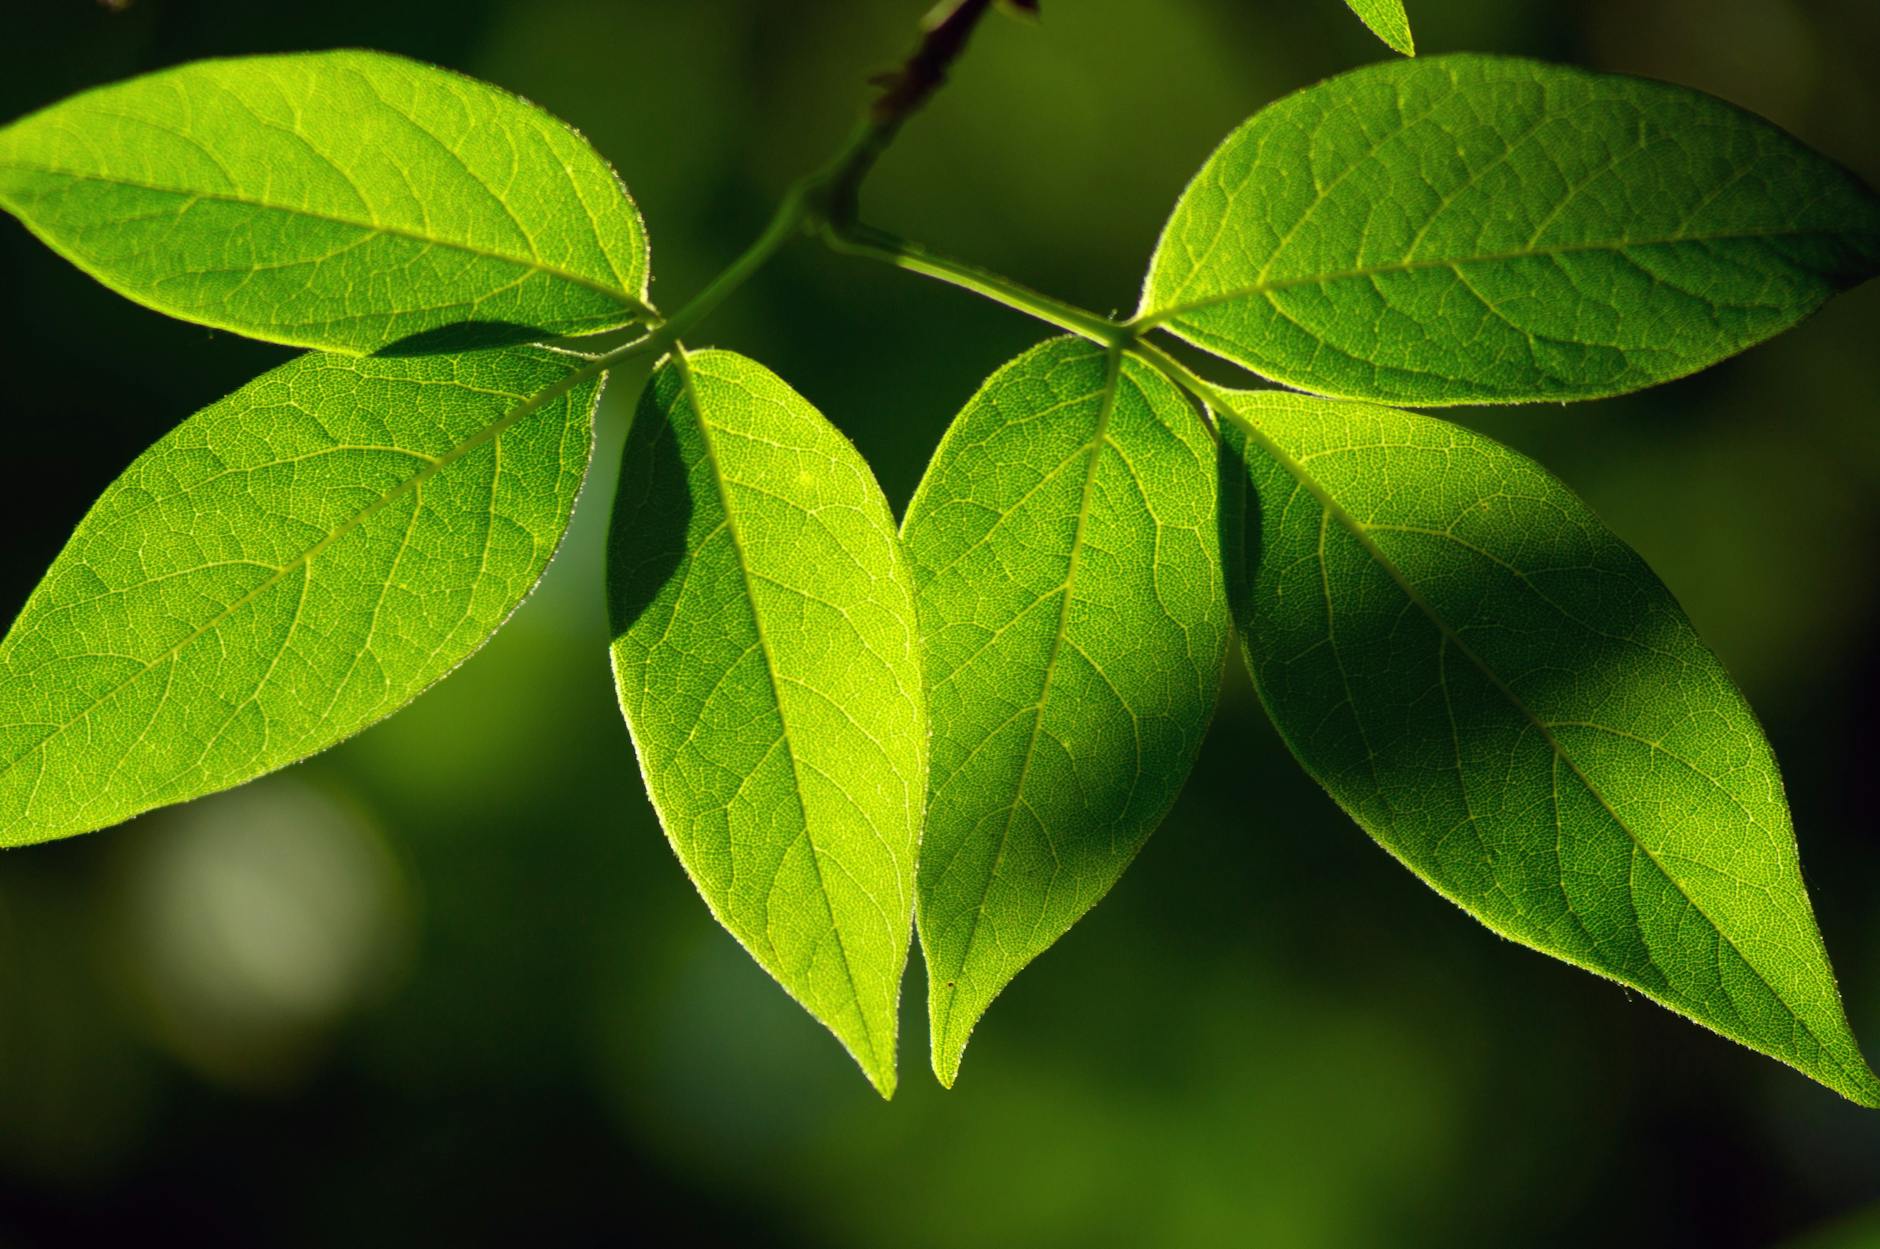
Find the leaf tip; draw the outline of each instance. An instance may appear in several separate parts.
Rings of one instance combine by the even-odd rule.
[[[936,1046],[932,1058],[932,1068],[937,1081],[944,1089],[951,1090],[956,1083],[962,1051],[956,1049],[945,1051]]]
[[[1822,1040],[1821,1050],[1810,1056],[1766,1050],[1771,1056],[1793,1067],[1804,1075],[1863,1108],[1880,1110],[1880,1079],[1862,1051],[1843,1007],[1805,1026]]]
[[[931,1060],[934,1075],[943,1088],[952,1089],[957,1082],[965,1051],[980,1014],[975,1014],[962,1027],[956,1023],[957,1017],[950,1012],[945,1018],[935,1020]]]
[[[810,1014],[828,1028],[859,1068],[876,1093],[885,1101],[891,1101],[898,1087],[898,1030],[894,1025],[894,1005],[891,999],[885,1011],[885,1023],[882,1015],[867,1016],[873,1022],[858,1029],[850,1029],[810,1007]]]
[[[897,1089],[897,1076],[895,1068],[892,1064],[884,1069],[875,1070],[865,1069],[865,1073],[872,1086],[884,1101],[891,1101]]]
[[[956,981],[947,980],[944,991],[930,994],[929,1021],[931,1041],[931,1067],[936,1078],[943,1088],[951,1089],[957,1080],[964,1053],[974,1027],[984,1010],[972,1011],[963,1024]]]

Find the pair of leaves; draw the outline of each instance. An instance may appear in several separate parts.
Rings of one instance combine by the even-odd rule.
[[[230,787],[324,748],[394,711],[472,654],[534,587],[559,542],[587,467],[600,370],[580,356],[524,345],[417,354],[448,334],[482,341],[619,327],[643,316],[648,249],[637,211],[603,160],[560,121],[489,85],[381,53],[339,52],[198,63],[82,94],[0,129],[0,200],[44,240],[116,291],[171,314],[273,341],[373,356],[308,353],[190,418],[141,457],[98,499],[0,644],[0,845],[33,842],[105,826],[155,806]]]
[[[897,537],[886,503],[857,452],[802,399],[757,364],[722,351],[677,356],[657,373],[643,398],[623,460],[609,561],[616,681],[649,789],[673,845],[715,915],[787,989],[838,1035],[885,1095],[894,1087],[895,1012],[916,896],[927,963],[935,1070],[950,1085],[971,1027],[1005,983],[1108,890],[1172,802],[1196,757],[1217,692],[1229,640],[1212,440],[1193,404],[1147,363],[1077,341],[1056,339],[1000,369],[950,429]]]
[[[1234,604],[1261,696],[1301,760],[1381,843],[1495,929],[1618,980],[1871,1104],[1879,1093],[1848,1033],[1799,876],[1780,783],[1759,729],[1661,585],[1556,482],[1487,440],[1387,408],[1294,396],[1201,393],[1229,424],[1226,498],[1202,415],[1140,351],[1053,341],[1002,368],[954,423],[897,536],[878,488],[852,447],[780,380],[741,356],[678,352],[654,377],[627,448],[609,565],[617,683],[651,793],[679,856],[720,921],[849,1047],[884,1094],[894,1086],[894,1015],[914,912],[928,968],[935,1070],[950,1083],[971,1027],[1000,988],[1112,886],[1181,787],[1212,712]],[[526,594],[554,549],[584,472],[599,365],[534,346],[445,351],[467,321],[484,339],[613,329],[645,316],[645,231],[605,164],[559,122],[494,89],[391,57],[335,53],[200,64],[80,96],[0,131],[0,199],[48,242],[118,291],[172,313],[272,340],[379,356],[303,356],[184,423],[107,490],[0,645],[0,837],[11,844],[69,834],[242,781],[338,740],[390,712],[467,656]],[[1185,193],[1154,256],[1140,318],[1249,368],[1327,396],[1428,404],[1598,396],[1681,376],[1785,328],[1880,263],[1880,205],[1855,180],[1764,123],[1690,91],[1514,61],[1461,57],[1364,69],[1281,101],[1234,134]],[[1398,6],[1353,5],[1377,26]]]
[[[1854,1044],[1804,888],[1779,774],[1758,723],[1661,582],[1563,486],[1505,447],[1442,422],[1369,404],[1267,392],[1208,395],[1226,431],[1232,480],[1245,485],[1246,528],[1228,524],[1238,623],[1255,686],[1289,746],[1359,824],[1434,887],[1500,933],[1636,988],[1680,1013],[1794,1066],[1862,1104],[1880,1105],[1880,1086]],[[1792,326],[1829,296],[1880,269],[1880,200],[1850,175],[1762,121],[1706,96],[1658,84],[1499,58],[1453,57],[1362,70],[1280,101],[1233,134],[1184,193],[1155,253],[1141,318],[1254,371],[1321,395],[1424,405],[1599,397],[1683,376]]]
[[[1230,634],[1220,553],[1214,445],[1195,407],[1147,363],[1080,342],[1057,339],[1000,369],[948,432],[897,536],[886,502],[860,456],[808,403],[756,363],[725,352],[679,353],[659,370],[643,397],[623,459],[608,563],[616,680],[649,791],[675,850],[714,914],[786,989],[832,1029],[885,1096],[894,1088],[896,1008],[916,899],[927,964],[935,1071],[950,1085],[971,1028],[1005,983],[1108,890],[1172,802],[1195,759],[1218,689]]]

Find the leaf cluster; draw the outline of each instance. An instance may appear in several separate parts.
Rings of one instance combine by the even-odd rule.
[[[926,962],[933,1069],[951,1085],[972,1029],[1006,985],[1110,890],[1173,803],[1197,757],[1235,644],[1286,746],[1367,833],[1431,886],[1499,933],[1628,986],[1869,1106],[1880,1092],[1848,1026],[1804,885],[1777,763],[1752,712],[1662,582],[1557,479],[1494,441],[1408,407],[1600,398],[1685,376],[1769,338],[1880,268],[1880,197],[1765,121],[1690,89],[1514,59],[1454,55],[1368,66],[1277,101],[1231,134],[1183,192],[1149,262],[1140,310],[1124,323],[1083,311],[862,226],[852,216],[859,179],[962,48],[982,3],[944,14],[844,157],[798,186],[753,249],[671,317],[650,302],[647,230],[611,168],[565,123],[485,83],[377,52],[337,52],[200,62],[84,93],[0,129],[0,203],[57,252],[117,292],[173,316],[309,350],[179,424],[105,490],[0,642],[0,845],[40,843],[245,782],[332,745],[395,711],[469,657],[527,597],[555,551],[587,473],[601,385],[629,359],[657,357],[625,442],[606,565],[614,678],[641,772],[672,847],[712,913],[890,1095],[910,931]],[[857,450],[797,391],[754,359],[681,341],[769,254],[802,234],[979,292],[1069,330],[996,369],[949,428],[900,524]],[[1288,390],[1216,386],[1185,363],[1174,342]],[[1391,47],[1414,50],[1400,3],[1350,3]],[[564,340],[625,330],[637,336],[588,355]]]

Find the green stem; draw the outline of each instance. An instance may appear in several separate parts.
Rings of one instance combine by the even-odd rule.
[[[764,230],[743,253],[677,312],[655,328],[651,337],[662,337],[668,346],[704,321],[723,301],[761,268],[786,243],[805,230],[810,218],[810,198],[822,175],[811,175],[792,185]]]
[[[906,121],[921,108],[944,81],[949,67],[963,50],[971,33],[991,6],[991,0],[953,0],[930,15],[919,44],[897,73],[884,79],[884,89],[861,126],[829,163],[793,183],[761,235],[705,288],[670,318],[649,323],[649,335],[598,358],[602,368],[631,356],[668,348],[700,324],[795,235],[854,218],[861,184]]]
[[[1227,404],[1222,392],[1164,349],[1146,340],[1138,339],[1130,346],[1133,353],[1160,371],[1174,383],[1211,407],[1226,408]]]
[[[830,248],[839,253],[873,259],[965,289],[1077,335],[1109,347],[1123,347],[1136,340],[1135,332],[1121,323],[1034,290],[994,272],[934,253],[917,244],[870,227],[823,221],[820,233]]]
[[[761,234],[702,290],[670,317],[654,323],[648,334],[595,358],[592,368],[597,372],[642,355],[663,353],[698,326],[793,237],[806,231],[812,219],[811,198],[826,173],[819,173],[800,179],[791,187]]]
[[[1223,391],[1204,379],[1166,350],[1143,338],[1136,338],[1127,348],[1128,352],[1154,367],[1173,383],[1190,394],[1214,415],[1216,421],[1225,420],[1239,428],[1258,444],[1288,465],[1293,463],[1291,456],[1272,442],[1260,428],[1236,409]],[[1301,470],[1301,480],[1311,481]],[[1315,482],[1308,487],[1317,492],[1318,488]]]
[[[838,253],[870,258],[966,289],[1064,330],[1115,349],[1135,343],[1140,330],[1031,289],[998,274],[932,252],[912,242],[856,222],[861,184],[904,124],[937,90],[978,22],[991,7],[991,0],[952,0],[931,14],[920,44],[897,73],[886,78],[883,93],[847,144],[824,166],[794,182],[764,230],[742,254],[670,318],[651,322],[648,335],[597,357],[580,372],[585,377],[636,356],[668,350],[700,324],[792,238],[803,233],[817,233]]]
[[[837,253],[872,259],[961,288],[1114,350],[1137,347],[1145,327],[1120,322],[1032,289],[992,271],[934,253],[916,243],[864,225],[855,220],[861,184],[906,121],[944,81],[945,73],[990,5],[988,0],[954,0],[936,11],[919,46],[897,75],[890,76],[882,96],[847,144],[826,165],[794,182],[758,239],[671,318],[653,322],[646,336],[597,357],[581,373],[604,370],[632,357],[668,350],[709,316],[790,240],[801,233],[817,233]]]

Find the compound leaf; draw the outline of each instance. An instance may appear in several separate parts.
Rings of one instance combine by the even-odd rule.
[[[400,57],[362,50],[196,62],[79,94],[0,129],[0,202],[57,251],[112,289],[167,314],[267,340],[347,352],[364,352],[463,322],[479,323],[485,338],[592,332],[623,326],[643,316],[649,254],[640,216],[609,167],[580,136],[546,112],[488,84]]]
[[[1500,934],[1625,984],[1711,1029],[1791,1065],[1858,1102],[1880,1106],[1880,1086],[1853,1041],[1807,896],[1777,765],[1754,715],[1664,586],[1578,499],[1536,465],[1489,440],[1435,419],[1364,404],[1262,391],[1228,399],[1247,432],[1229,429],[1229,441],[1245,458],[1253,500],[1242,551],[1230,553],[1248,663],[1264,703],[1295,754],[1363,828],[1425,881]]]
[[[1140,361],[1075,340],[1047,342],[1001,368],[955,419],[911,503],[902,531],[915,571],[933,727],[933,761],[919,881],[919,930],[928,971],[933,1065],[943,1084],[953,1083],[971,1029],[1002,988],[1109,890],[1170,807],[1194,761],[1218,693],[1231,629],[1219,559],[1217,458],[1210,434],[1194,407],[1161,375]]]
[[[472,654],[534,587],[563,533],[589,457],[591,413],[601,384],[578,356],[520,346],[448,356],[361,358],[308,354],[277,368],[189,419],[135,461],[94,505],[0,644],[0,845],[35,842],[100,828],[148,809],[234,786],[329,746],[395,711]]]
[[[928,749],[912,582],[885,499],[858,452],[811,405],[763,366],[730,352],[673,355],[655,374],[642,400],[623,457],[608,560],[616,685],[648,789],[673,848],[714,915],[778,981],[845,1045],[884,1097],[893,1094],[899,989],[908,951]]]
[[[1880,199],[1844,170],[1766,122],[1711,97],[1670,85],[1508,58],[1448,56],[1370,66],[1300,92],[1262,111],[1228,138],[1186,190],[1160,240],[1145,292],[1142,317],[1268,377],[1326,395],[1428,405],[1609,396],[1689,374],[1794,325],[1833,293],[1880,270]]]
[[[1415,55],[1414,43],[1407,15],[1401,0],[1346,0],[1348,6],[1376,36],[1395,51],[1407,57]]]

